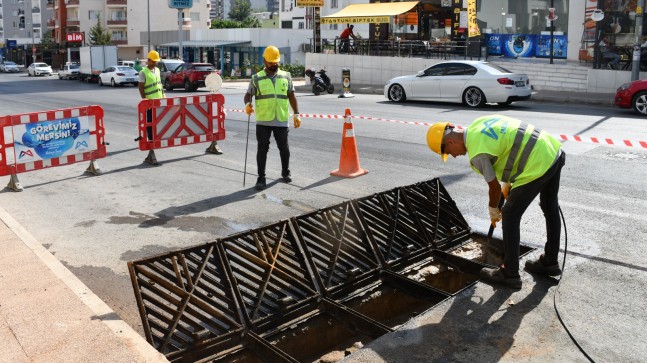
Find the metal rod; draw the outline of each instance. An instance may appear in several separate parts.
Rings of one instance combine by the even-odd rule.
[[[243,187],[245,187],[246,177],[247,156],[248,152],[248,147],[249,135],[250,125],[251,115],[248,115],[247,128],[247,132],[246,143],[245,152],[244,171]]]

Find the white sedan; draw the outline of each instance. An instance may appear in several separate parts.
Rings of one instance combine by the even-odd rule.
[[[18,72],[20,71],[18,65],[15,63],[11,61],[5,61],[1,63],[0,64],[0,71],[5,72]]]
[[[384,94],[390,101],[401,102],[408,100],[420,100],[462,103],[470,107],[479,107],[487,103],[497,103],[501,105],[508,105],[513,102],[518,101],[529,100],[532,92],[529,79],[526,74],[514,73],[492,63],[481,61],[446,61],[434,65],[414,75],[397,77],[388,81],[384,88]]]
[[[99,86],[103,86],[105,84],[109,84],[114,87],[118,85],[131,84],[137,87],[139,82],[138,73],[134,68],[127,66],[113,66],[107,68],[99,74],[98,82]]]
[[[28,72],[28,76],[46,75],[51,76],[53,72],[52,68],[47,64],[45,63],[36,62],[38,63],[33,63],[29,66],[27,70]]]

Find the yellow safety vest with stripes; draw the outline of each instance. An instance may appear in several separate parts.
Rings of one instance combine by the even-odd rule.
[[[496,176],[499,181],[513,183],[513,187],[521,186],[539,178],[550,168],[557,157],[561,146],[560,142],[548,133],[513,118],[499,115],[484,116],[476,120],[467,128],[466,145],[472,168],[480,174],[471,162],[472,158],[480,154],[487,154],[497,157],[493,167]]]
[[[255,99],[256,111],[256,122],[272,122],[275,118],[280,122],[287,122],[289,117],[288,100],[288,92],[290,73],[278,69],[274,82],[266,75],[265,69],[252,76],[252,81],[256,91]]]
[[[143,72],[145,77],[144,91],[144,95],[146,99],[157,99],[164,98],[163,90],[162,85],[159,74],[159,69],[155,67],[152,72],[149,67],[144,67],[141,72]]]

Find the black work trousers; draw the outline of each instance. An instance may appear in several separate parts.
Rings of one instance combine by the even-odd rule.
[[[561,227],[558,198],[561,170],[565,163],[565,154],[563,151],[559,158],[543,176],[529,183],[511,190],[502,212],[502,221],[504,248],[504,265],[507,272],[512,275],[518,274],[519,269],[520,225],[521,218],[529,205],[538,194],[540,198],[540,205],[546,221],[547,236],[544,253],[544,261],[550,264],[557,263],[560,243]]]
[[[258,147],[256,156],[258,173],[259,177],[265,177],[267,155],[269,150],[271,133],[273,135],[279,149],[282,169],[282,176],[286,176],[290,174],[289,167],[290,152],[289,150],[288,139],[289,127],[273,126],[268,126],[257,124],[256,125],[256,136]]]

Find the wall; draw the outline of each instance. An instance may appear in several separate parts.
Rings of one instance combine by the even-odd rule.
[[[632,73],[628,71],[594,70],[590,63],[563,63],[555,64],[531,62],[497,62],[495,58],[489,60],[511,71],[527,73],[535,90],[545,90],[587,92],[614,93],[619,86],[630,81]],[[441,61],[437,59],[361,56],[353,55],[322,54],[306,53],[306,66],[318,69],[325,68],[332,81],[338,85],[341,81],[341,72],[343,68],[350,68],[352,84],[356,87],[366,86],[379,87],[384,86],[389,79],[399,76],[413,74]],[[647,73],[640,73],[640,79],[647,78]]]

